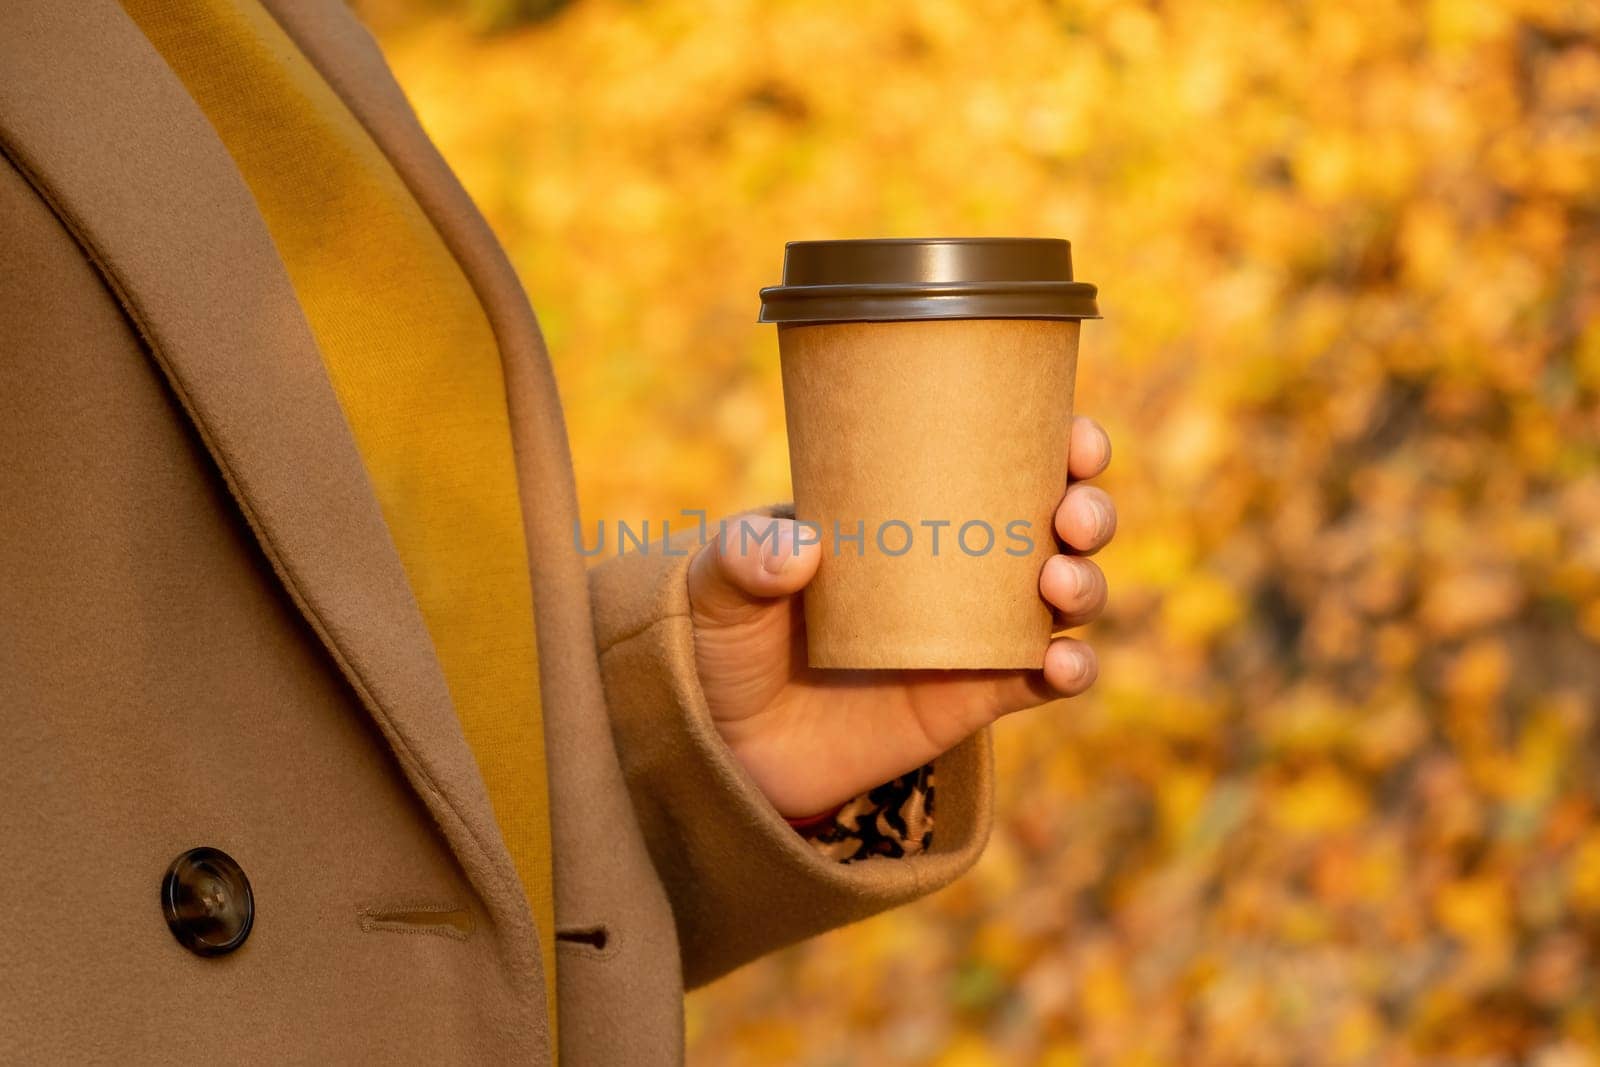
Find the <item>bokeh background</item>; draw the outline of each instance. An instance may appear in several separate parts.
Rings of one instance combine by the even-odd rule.
[[[585,516],[662,519],[687,506],[722,513],[788,496],[775,336],[755,323],[757,288],[777,281],[785,239],[852,236],[1043,235],[1072,238],[1080,277],[1101,284],[1105,320],[1086,326],[1078,406],[1111,429],[1122,533],[1102,556],[1115,596],[1093,634],[1104,668],[1093,695],[1006,720],[998,729],[998,827],[976,873],[927,901],[782,953],[690,996],[686,1011],[694,1064],[1584,1064],[1600,1062],[1600,130],[1600,5],[1559,0],[1236,0],[481,0],[359,0],[423,120],[505,241],[542,317],[566,404]]]

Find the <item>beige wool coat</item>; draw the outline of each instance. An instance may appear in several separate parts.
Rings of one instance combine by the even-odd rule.
[[[399,561],[284,269],[238,171],[181,84],[113,0],[4,0],[0,7],[0,815],[0,1061],[547,1062],[551,1052],[541,960],[530,914]],[[372,40],[338,0],[268,0],[268,7],[384,150],[460,261],[486,309],[502,351],[533,578],[553,821],[561,1061],[569,1066],[677,1064],[683,1059],[682,993],[769,951],[915,898],[949,882],[976,860],[990,825],[991,741],[985,730],[938,760],[938,827],[928,853],[840,865],[823,858],[776,813],[717,737],[696,680],[683,558],[636,554],[587,573],[573,544],[574,484],[556,390],[535,319],[502,250],[415,120]],[[173,856],[204,844],[237,858],[255,888],[255,928],[237,953],[206,959],[185,950],[166,928],[157,891]]]

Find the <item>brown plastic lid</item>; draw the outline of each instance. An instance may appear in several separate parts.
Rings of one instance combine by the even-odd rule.
[[[762,288],[760,321],[780,324],[973,318],[1098,319],[1095,285],[1073,280],[1070,241],[1051,238],[932,238],[799,241],[786,244],[782,285]]]

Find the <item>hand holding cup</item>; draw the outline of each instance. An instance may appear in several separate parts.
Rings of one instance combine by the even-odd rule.
[[[1099,669],[1088,645],[1052,632],[1092,621],[1106,604],[1105,577],[1088,557],[1111,539],[1117,521],[1109,496],[1081,481],[1098,475],[1110,460],[1110,441],[1097,423],[1071,416],[1080,320],[1097,316],[1094,287],[1073,280],[1068,242],[1030,239],[959,239],[923,241],[800,242],[789,245],[783,285],[764,291],[763,321],[778,321],[798,518],[735,520],[692,561],[689,580],[698,672],[712,717],[723,739],[782,815],[797,817],[817,812],[922,765],[1002,715],[1089,688]]]

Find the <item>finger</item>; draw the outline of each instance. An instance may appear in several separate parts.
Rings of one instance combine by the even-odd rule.
[[[1098,565],[1086,558],[1058,554],[1048,559],[1040,575],[1040,593],[1056,610],[1059,625],[1064,628],[1083,625],[1098,617],[1107,603],[1108,588],[1105,576]]]
[[[1098,661],[1092,647],[1083,641],[1068,637],[1053,639],[1046,653],[1043,675],[1045,682],[1060,696],[1070,697],[1079,695],[1093,685],[1098,675]]]
[[[991,677],[988,682],[990,689],[984,704],[990,719],[1028,709],[1062,697],[1076,696],[1089,688],[1098,677],[1098,662],[1091,646],[1074,638],[1062,637],[1053,640],[1046,650],[1043,671],[1004,672]]]
[[[1068,547],[1084,554],[1092,554],[1110,541],[1116,530],[1117,519],[1115,507],[1109,495],[1097,486],[1073,483],[1068,489],[1055,514],[1055,532]]]
[[[1045,679],[1043,670],[987,670],[956,672],[957,676],[941,686],[939,693],[941,714],[956,724],[952,735],[942,740],[952,745],[975,730],[999,717],[1042,704],[1057,698],[1057,692]],[[931,679],[951,672],[915,672],[914,677],[925,674]]]
[[[1111,457],[1111,442],[1108,434],[1095,419],[1080,415],[1075,417],[1071,428],[1069,450],[1069,477],[1074,480],[1090,479],[1102,473],[1108,467]]]
[[[821,546],[813,536],[800,537],[801,528],[797,521],[750,514],[729,520],[722,532],[707,543],[690,563],[688,580],[691,603],[699,620],[714,624],[736,623],[769,606],[774,600],[797,592],[814,577],[821,557]]]

